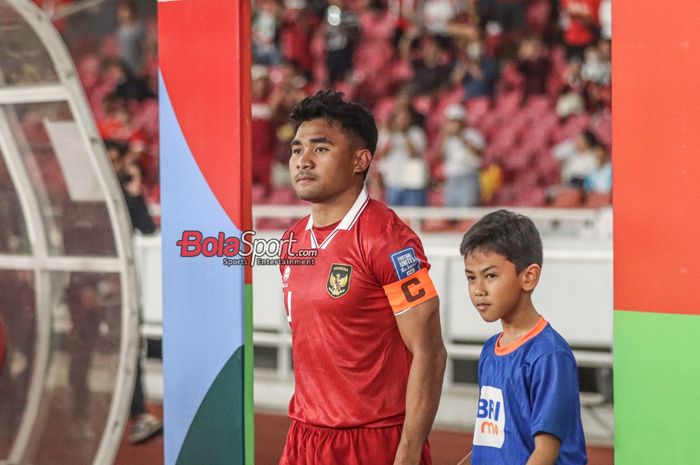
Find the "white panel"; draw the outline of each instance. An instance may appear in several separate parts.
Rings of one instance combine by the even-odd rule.
[[[140,299],[142,323],[148,324],[154,323],[162,326],[162,279],[161,248],[161,235],[144,236],[137,233],[134,238],[135,257],[140,286]]]
[[[258,266],[254,266],[253,275],[253,323],[256,330],[282,330],[288,325],[283,303],[282,286],[282,282],[278,266]],[[259,233],[255,237],[265,239],[281,237],[281,232],[279,234]]]
[[[98,180],[93,173],[91,164],[86,161],[95,156],[88,150],[80,133],[76,121],[65,121],[53,122],[45,119],[44,124],[64,176],[70,198],[74,201],[104,201],[105,197],[101,190]]]
[[[590,247],[596,244],[582,244],[578,239],[548,247],[546,242],[542,276],[533,296],[535,307],[571,345],[601,347],[612,347],[613,281],[611,245],[602,244],[597,247]],[[448,303],[441,310],[448,313],[448,335],[453,338],[471,341],[482,341],[502,330],[499,322],[488,324],[483,321],[469,300],[461,257],[453,257],[450,265],[451,275],[447,293]]]

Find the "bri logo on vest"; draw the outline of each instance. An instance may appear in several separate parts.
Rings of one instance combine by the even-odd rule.
[[[505,439],[505,430],[506,416],[503,399],[502,391],[498,388],[490,386],[482,386],[479,401],[474,436],[474,444],[478,445],[501,448]]]

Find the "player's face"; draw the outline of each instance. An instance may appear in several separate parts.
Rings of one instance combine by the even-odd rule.
[[[357,150],[347,136],[338,123],[331,123],[322,118],[308,121],[301,124],[296,133],[291,145],[291,156],[289,162],[291,178],[297,196],[301,199],[316,203],[323,203],[330,202],[342,194],[352,189],[361,177],[358,178]]]
[[[500,254],[486,250],[478,250],[466,256],[464,260],[470,298],[473,304],[483,319],[488,322],[492,322],[502,319],[507,319],[518,309],[523,293],[523,275],[517,273],[515,265]]]

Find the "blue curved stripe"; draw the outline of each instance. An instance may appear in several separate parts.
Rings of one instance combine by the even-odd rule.
[[[234,352],[244,344],[244,317],[243,268],[238,266],[225,267],[219,257],[204,257],[182,258],[176,244],[184,230],[199,230],[206,236],[216,236],[220,230],[228,236],[241,235],[216,199],[196,163],[179,126],[162,76],[159,72],[162,214],[162,226],[164,337],[163,343],[164,357],[165,465],[175,464],[188,430],[201,403],[215,379]]]

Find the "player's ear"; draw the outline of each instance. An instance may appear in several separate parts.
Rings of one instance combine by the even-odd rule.
[[[531,264],[523,270],[520,274],[521,284],[523,291],[528,292],[532,291],[537,285],[540,277],[541,271],[541,266],[537,264]]]
[[[370,164],[372,160],[372,155],[370,151],[366,148],[362,148],[357,150],[354,155],[354,173],[363,173],[369,169]]]

